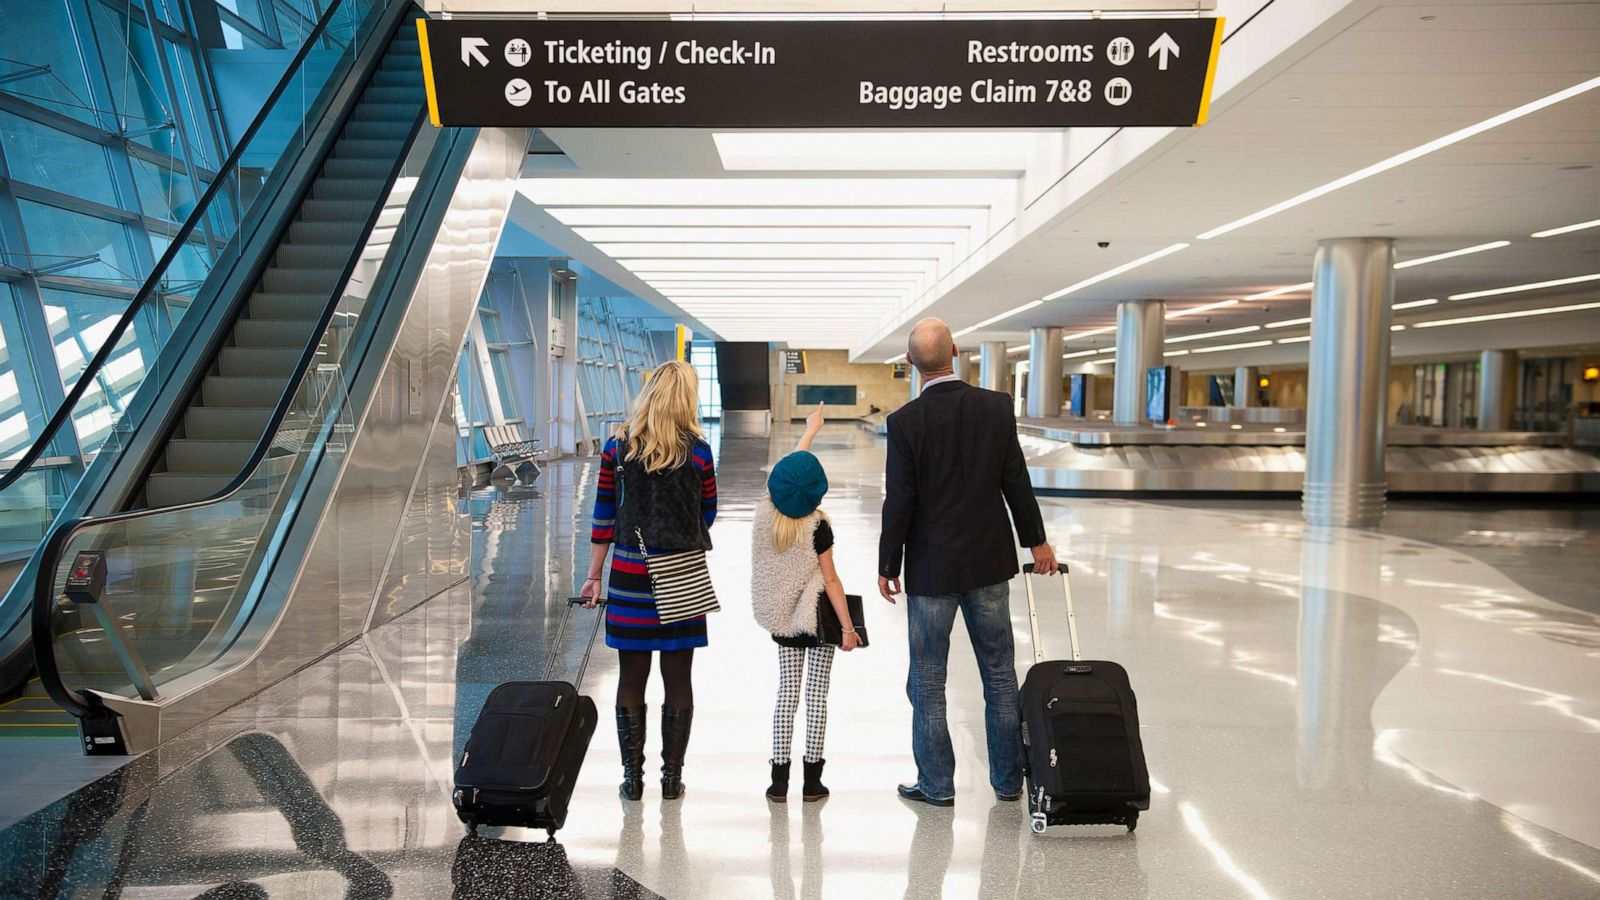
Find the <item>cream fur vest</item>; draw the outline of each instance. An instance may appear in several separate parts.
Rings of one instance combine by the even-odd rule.
[[[815,634],[817,627],[817,597],[824,588],[824,580],[815,549],[814,534],[823,514],[814,511],[805,521],[805,526],[797,540],[784,552],[775,551],[772,542],[773,521],[776,511],[770,500],[764,497],[755,508],[752,535],[752,605],[756,621],[770,633],[786,637]]]

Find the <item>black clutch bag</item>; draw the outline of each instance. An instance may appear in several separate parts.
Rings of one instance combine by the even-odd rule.
[[[843,636],[842,628],[831,602],[825,593],[818,596],[818,639],[825,644],[835,646],[842,646]],[[865,647],[869,645],[868,634],[864,619],[863,597],[859,595],[847,595],[846,599],[848,608],[860,646]]]

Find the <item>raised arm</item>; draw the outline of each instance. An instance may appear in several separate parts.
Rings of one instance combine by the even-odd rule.
[[[807,416],[805,430],[796,446],[796,450],[809,451],[813,440],[822,427],[824,420],[824,404],[819,402],[817,409]]]

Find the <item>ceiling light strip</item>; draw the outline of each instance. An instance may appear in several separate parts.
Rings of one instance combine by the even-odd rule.
[[[1279,321],[1266,324],[1266,329],[1273,329],[1308,324],[1313,320],[1309,317],[1299,318]]]
[[[1299,284],[1282,287],[1243,297],[1243,301],[1252,301],[1272,298],[1292,293],[1313,289],[1314,283],[1307,282]]]
[[[1512,243],[1507,240],[1500,240],[1396,263],[1392,268],[1400,270],[1467,255],[1505,247]]]
[[[1251,325],[1242,327],[1168,338],[1164,339],[1166,344],[1177,343],[1255,332],[1261,330],[1261,325]]]
[[[1428,298],[1417,300],[1393,304],[1392,309],[1397,311],[1434,305],[1440,301],[1436,298]]]
[[[1198,240],[1208,240],[1262,220],[1283,211],[1343,188],[1537,111],[1600,87],[1600,75],[1562,90],[1522,105],[1400,153],[1256,212],[1197,235]]]
[[[1584,303],[1526,310],[1433,320],[1413,323],[1412,328],[1428,328],[1502,320],[1596,309],[1600,309],[1600,302]]]
[[[1486,290],[1449,295],[1447,299],[1453,301],[1474,299],[1568,285],[1600,280],[1600,273],[1592,274],[1525,284]]]
[[[1201,348],[1194,348],[1191,352],[1195,354],[1206,353],[1255,348],[1271,345],[1275,342],[1271,340],[1256,341]]]
[[[1047,302],[1066,296],[1082,289],[1115,277],[1128,271],[1185,249],[1191,245],[1187,243],[1177,243],[1080,281],[1069,286],[1046,295],[1041,300]]]
[[[1531,238],[1546,238],[1600,226],[1600,218],[1587,221],[1541,231],[1531,234]]]
[[[1203,313],[1218,309],[1231,307],[1241,303],[1237,298],[1221,301],[1166,313],[1165,318],[1170,320]]]
[[[1035,300],[991,317],[960,331],[956,332],[955,337],[961,337],[1005,319],[1042,305],[1044,300]]]

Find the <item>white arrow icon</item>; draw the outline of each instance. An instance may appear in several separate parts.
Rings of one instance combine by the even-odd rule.
[[[1180,56],[1180,47],[1168,33],[1164,32],[1149,48],[1146,56],[1156,56],[1159,52],[1158,69],[1164,72],[1168,67],[1169,56],[1174,57]]]
[[[479,37],[463,37],[461,43],[461,59],[463,64],[470,67],[474,59],[481,65],[487,67],[489,61],[481,48],[488,47],[488,41]]]

